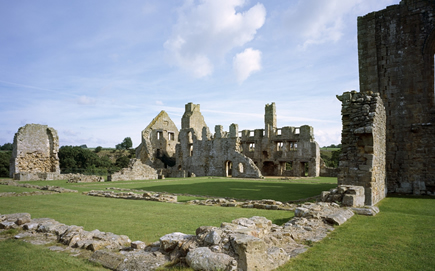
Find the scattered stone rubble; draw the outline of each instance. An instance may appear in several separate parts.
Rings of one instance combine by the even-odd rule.
[[[30,214],[25,213],[5,215],[0,215],[0,230],[15,228],[24,230],[14,237],[36,244],[59,243],[49,248],[58,251],[75,249],[74,253],[82,254],[85,250],[94,252],[90,257],[91,261],[101,263],[104,267],[114,270],[153,270],[166,265],[188,266],[195,270],[272,270],[287,262],[290,258],[304,252],[309,248],[308,244],[322,240],[330,232],[334,230],[333,225],[341,225],[355,214],[348,208],[341,208],[337,203],[301,203],[295,210],[295,217],[282,226],[276,225],[264,217],[238,218],[229,223],[223,222],[220,227],[202,226],[196,230],[196,234],[192,235],[176,232],[161,237],[159,241],[148,245],[140,241],[131,242],[128,236],[102,232],[98,230],[86,231],[82,227],[73,225],[69,226],[48,218],[31,219]]]
[[[7,185],[21,187],[36,189],[42,190],[46,190],[48,192],[38,192],[40,191],[26,192],[20,193],[10,192],[0,193],[0,197],[9,196],[18,196],[39,195],[43,195],[57,193],[76,193],[79,191],[64,188],[56,186],[48,186],[50,185],[42,186],[34,185],[23,183],[18,183],[12,180],[0,180],[0,185]]]

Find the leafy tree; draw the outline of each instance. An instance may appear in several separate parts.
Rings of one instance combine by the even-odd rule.
[[[129,164],[130,159],[129,158],[125,156],[122,156],[118,158],[117,157],[115,165],[120,168],[126,168]]]
[[[0,152],[0,177],[9,177],[9,167],[11,156],[12,153],[9,151],[7,152]]]
[[[127,138],[124,138],[123,142],[119,144],[118,144],[114,147],[118,150],[124,149],[127,150],[131,148],[133,144],[132,145],[132,141],[130,137],[125,137]]]
[[[99,146],[95,148],[95,153],[99,153],[102,149],[102,148],[103,147]]]
[[[0,147],[0,150],[12,151],[13,149],[13,144],[11,143],[6,143]]]

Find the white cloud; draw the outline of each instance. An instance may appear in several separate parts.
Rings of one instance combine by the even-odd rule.
[[[233,60],[233,68],[235,72],[236,77],[239,83],[241,83],[244,81],[254,72],[261,70],[261,53],[259,50],[255,50],[251,48],[246,48],[243,52],[236,55]]]
[[[84,96],[80,96],[77,100],[78,104],[85,105],[91,104],[95,104],[96,100],[87,96],[83,95]]]
[[[163,105],[163,102],[159,100],[155,102],[157,105]]]
[[[299,0],[296,6],[291,8],[285,12],[284,18],[284,22],[293,34],[300,35],[303,40],[303,47],[313,44],[320,44],[330,42],[334,43],[340,40],[347,25],[346,22],[349,16],[353,18],[356,16],[365,14],[376,9],[381,9],[390,4],[393,4],[395,0],[354,0],[350,1],[336,0],[321,1],[317,0]]]
[[[164,44],[165,49],[169,52],[171,63],[191,73],[196,77],[202,77],[207,76],[213,73],[214,66],[214,62],[221,61],[225,54],[235,47],[239,47],[254,39],[257,30],[264,25],[266,15],[266,11],[263,5],[259,3],[243,12],[237,12],[236,9],[242,8],[246,2],[245,0],[202,0],[197,4],[193,1],[187,1],[179,11],[179,15],[176,25],[174,25],[172,35]]]

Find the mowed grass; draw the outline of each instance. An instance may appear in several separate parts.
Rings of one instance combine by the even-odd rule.
[[[89,262],[88,260],[75,258],[70,256],[66,253],[60,253],[51,251],[44,247],[30,244],[19,240],[10,239],[0,242],[0,270],[4,271],[19,270],[67,270],[71,271],[92,270],[108,270],[100,266],[99,267]]]
[[[379,203],[381,212],[375,217],[355,216],[346,223],[339,227],[326,238],[279,269],[279,271],[290,270],[435,270],[435,199],[427,197],[389,197]],[[238,217],[264,216],[280,225],[292,218],[293,212],[235,208],[213,207],[93,197],[70,193],[54,195],[0,198],[0,213],[30,212],[33,217],[50,217],[66,224],[84,226],[86,230],[96,229],[127,235],[133,240],[141,240],[147,243],[156,241],[165,234],[177,231],[193,234],[196,228],[203,225],[219,226],[223,222],[229,222]],[[90,270],[98,268],[90,264],[80,268],[82,260],[74,258],[73,263],[65,266],[62,253],[47,251],[41,254],[39,247],[19,244],[18,241],[0,241],[0,270]],[[189,194],[203,194],[207,191],[216,194],[201,182],[201,178],[192,178],[185,180],[176,180],[170,179],[155,181],[120,182],[89,184],[67,184],[63,181],[32,183],[42,185],[57,185],[82,191],[94,189],[103,189],[107,186],[160,191],[149,187],[160,187],[166,191],[179,187],[183,188],[190,183],[183,183],[191,180],[194,187],[205,187],[198,193],[188,191]],[[295,193],[290,186],[304,184],[306,189],[315,192],[310,182],[314,182],[328,184],[332,179],[309,179],[292,181],[270,180],[253,181],[241,179],[241,183],[250,184],[246,188],[252,189],[247,198],[254,199],[256,194],[253,184],[284,189],[289,189],[284,193],[266,189],[264,198],[276,199],[273,195],[286,195],[290,197]],[[226,179],[213,179],[209,182],[219,183],[226,188],[231,197],[240,198],[241,191],[228,184]],[[24,255],[19,259],[10,253]],[[48,268],[43,267],[46,261]],[[179,191],[173,193],[185,193]]]
[[[7,192],[14,192],[19,193],[26,192],[39,191],[41,190],[35,189],[20,187],[18,187],[6,185],[0,185],[0,193]]]
[[[316,244],[307,252],[293,259],[287,264],[278,269],[278,271],[295,270],[435,270],[435,199],[426,197],[422,198],[408,197],[392,197],[382,200],[379,205],[381,211],[376,217],[355,216],[338,228],[321,242]]]
[[[162,180],[128,181],[109,182],[99,183],[74,183],[70,184],[65,181],[48,181],[28,182],[32,184],[43,185],[54,185],[77,190],[81,192],[93,190],[103,190],[108,187],[112,187],[145,190],[149,191],[175,193],[197,195],[213,197],[227,197],[239,199],[272,199],[286,202],[311,197],[337,186],[337,178],[328,178],[324,177],[312,178],[305,178],[293,180],[265,179],[267,180],[249,179],[242,179],[218,177],[198,177],[196,178],[170,178]]]
[[[157,241],[163,235],[174,232],[182,232],[188,234],[195,234],[195,230],[201,226],[219,226],[223,222],[230,222],[239,217],[265,216],[276,224],[282,224],[293,218],[293,213],[286,211],[273,211],[250,209],[201,206],[170,203],[166,203],[137,200],[129,200],[86,196],[82,194],[72,193],[37,196],[0,198],[0,214],[24,212],[30,213],[33,218],[49,217],[68,225],[75,225],[84,226],[85,230],[91,231],[95,229],[129,236],[133,240],[139,240],[149,243]]]

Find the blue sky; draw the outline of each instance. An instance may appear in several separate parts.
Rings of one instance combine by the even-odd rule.
[[[185,104],[191,102],[201,105],[201,111],[212,132],[215,125],[223,125],[226,131],[231,123],[239,124],[239,130],[264,128],[264,104],[275,102],[277,107],[278,127],[313,125],[316,142],[321,146],[339,143],[341,130],[341,104],[334,96],[350,90],[358,90],[357,17],[399,3],[399,0],[290,0],[286,1],[214,0],[149,0],[90,0],[59,1],[55,0],[0,0],[0,144],[11,142],[18,128],[28,123],[44,124],[57,129],[61,145],[79,145],[113,147],[127,137],[132,137],[134,147],[140,144],[140,133],[161,110],[165,110],[180,129]]]

